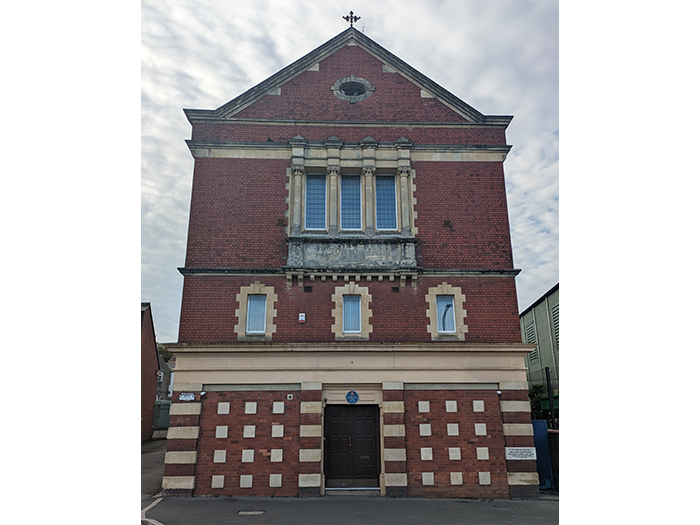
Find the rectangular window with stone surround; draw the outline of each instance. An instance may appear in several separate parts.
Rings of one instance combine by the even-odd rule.
[[[273,335],[276,331],[276,326],[274,321],[277,311],[274,307],[278,297],[274,292],[274,287],[265,285],[256,280],[253,285],[241,287],[240,293],[236,294],[236,300],[240,306],[235,311],[237,321],[234,330],[240,340],[271,340]]]
[[[433,341],[449,341],[464,340],[468,329],[465,319],[467,314],[464,307],[465,297],[460,287],[453,286],[443,281],[440,285],[428,289],[425,299],[429,306],[426,312],[429,322],[427,329]]]
[[[372,311],[370,307],[372,296],[368,292],[369,288],[360,286],[353,282],[349,282],[346,286],[335,288],[335,292],[331,297],[334,307],[332,314],[334,321],[331,329],[335,336],[336,340],[368,340],[372,329],[370,322]]]

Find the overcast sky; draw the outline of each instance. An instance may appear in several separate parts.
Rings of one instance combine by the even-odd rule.
[[[515,267],[523,270],[517,279],[519,309],[523,310],[559,281],[559,67],[558,2],[551,0],[384,0],[327,1],[249,0],[225,1],[171,0],[167,2],[147,0],[142,3],[142,171],[142,301],[151,302],[159,342],[176,341],[183,279],[176,268],[184,266],[193,161],[184,141],[190,137],[190,128],[182,109],[216,109],[345,30],[349,25],[341,18],[351,10],[362,19],[355,26],[379,44],[482,113],[515,116],[507,131],[507,140],[513,147],[504,164]]]

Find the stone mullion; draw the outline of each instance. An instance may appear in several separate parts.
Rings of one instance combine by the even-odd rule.
[[[400,181],[400,193],[399,191],[400,199],[401,221],[401,234],[405,236],[411,236],[410,211],[410,199],[409,184],[410,168],[404,167],[400,167],[398,170],[398,174]]]
[[[364,190],[365,232],[371,236],[375,230],[375,178],[376,168],[372,167],[363,167],[362,172],[363,186]]]
[[[338,225],[339,215],[339,204],[340,195],[338,181],[340,174],[340,170],[339,166],[327,166],[327,173],[329,184],[329,204],[328,208],[329,212],[329,226],[328,230],[330,235],[337,235],[339,229]]]
[[[292,168],[293,186],[292,227],[291,231],[292,235],[300,235],[302,231],[301,225],[302,195],[302,180],[305,173],[303,166],[295,166]]]

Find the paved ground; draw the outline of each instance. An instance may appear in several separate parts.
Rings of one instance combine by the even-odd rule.
[[[239,524],[272,525],[350,525],[379,523],[383,525],[413,525],[502,524],[539,525],[558,524],[558,501],[459,500],[431,499],[395,499],[340,496],[308,499],[256,498],[168,498],[161,500],[145,514],[148,518],[164,525],[222,525]],[[245,511],[254,514],[240,514]]]
[[[161,484],[164,471],[164,460],[167,440],[149,441],[141,446],[141,510],[154,502],[152,496],[161,492]]]
[[[142,524],[159,525],[298,525],[351,525],[379,523],[383,525],[455,525],[459,524],[500,525],[512,524],[523,525],[543,525],[558,524],[559,503],[558,496],[548,495],[537,501],[435,499],[405,499],[347,496],[331,496],[320,498],[168,498],[159,497],[166,443],[162,440],[148,443],[142,446],[142,494],[141,498]]]

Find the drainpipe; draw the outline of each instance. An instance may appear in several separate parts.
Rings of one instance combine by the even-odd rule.
[[[556,430],[558,429],[556,420],[554,414],[554,407],[552,389],[550,375],[550,371],[549,367],[545,367],[546,378],[548,391],[550,411],[551,420],[553,429]]]

